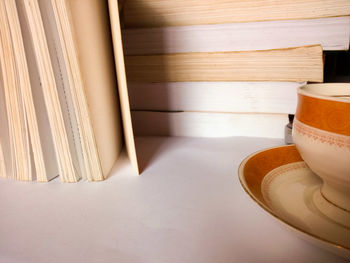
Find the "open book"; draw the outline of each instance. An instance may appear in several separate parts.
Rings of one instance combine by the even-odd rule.
[[[130,160],[138,172],[138,167],[131,121],[124,65],[117,0],[109,0],[109,10],[106,2],[98,0],[77,0],[73,1],[57,0],[0,0],[0,73],[0,176],[11,177],[21,180],[34,180],[45,182],[59,175],[63,182],[75,182],[83,178],[93,181],[103,180],[107,176],[118,157],[124,140],[127,147]],[[108,11],[112,12],[110,21]]]

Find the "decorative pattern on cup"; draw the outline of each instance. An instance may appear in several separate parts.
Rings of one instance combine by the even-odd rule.
[[[315,141],[318,141],[322,143],[325,143],[331,146],[335,146],[341,148],[346,148],[350,151],[350,137],[321,130],[304,124],[297,119],[295,119],[293,128],[295,132],[307,137]]]

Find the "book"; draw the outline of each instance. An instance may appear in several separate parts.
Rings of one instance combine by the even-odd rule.
[[[126,147],[130,161],[136,170],[140,171],[138,164],[137,154],[136,152],[134,136],[132,124],[127,84],[124,58],[122,37],[121,34],[121,30],[119,13],[118,2],[117,0],[108,0],[111,23],[112,34],[113,38],[113,44],[114,48],[115,56],[116,69],[118,74],[118,87],[121,105],[122,117]]]
[[[0,92],[5,95],[0,104],[1,121],[7,124],[0,127],[0,171],[2,176],[6,168],[6,176],[22,180],[46,182],[59,175],[63,182],[77,182],[82,178],[92,181],[104,180],[117,160],[124,141],[126,142],[130,158],[137,172],[138,168],[127,94],[125,72],[120,66],[123,57],[117,0],[109,0],[112,16],[109,20],[108,2],[96,0],[83,1],[47,0],[10,0],[0,2],[1,35],[0,50],[1,80]],[[6,157],[5,151],[10,153],[10,160]],[[117,77],[119,84],[119,97],[117,91]],[[119,109],[119,98],[122,106],[122,113]],[[123,138],[124,127],[125,141]]]
[[[234,0],[229,1],[223,0],[205,0],[201,1],[191,0],[180,0],[176,1],[162,0],[131,0],[124,3],[124,24],[126,28],[158,27],[167,26],[176,26],[206,24],[215,24],[239,22],[248,22],[278,20],[306,19],[326,17],[343,16],[350,15],[350,2],[347,0],[295,0],[291,1],[281,0],[268,1],[264,0],[244,0],[246,1]]]
[[[130,98],[130,105],[132,110],[153,111],[180,111],[217,112],[270,113],[276,113],[295,114],[297,103],[297,88],[303,86],[305,82],[301,83],[297,82],[178,82],[156,83],[137,83],[129,82],[128,87]]]
[[[10,138],[8,122],[7,117],[7,110],[5,102],[5,98],[2,78],[2,74],[0,72],[0,122],[1,124],[0,133],[0,177],[6,178],[10,174],[12,174],[11,167],[12,169],[11,158],[11,151]]]
[[[237,23],[233,23],[201,25],[147,28],[127,28],[123,29],[124,50],[126,55],[165,54],[170,53],[203,52],[244,51],[278,49],[318,44],[322,45],[323,50],[348,50],[350,39],[350,16],[338,17],[311,19],[270,21]]]
[[[132,111],[134,129],[137,136],[177,136],[200,137],[219,137],[242,136],[246,136],[272,138],[284,138],[284,128],[288,121],[288,114],[238,113],[226,113],[204,112],[165,112],[143,111]]]
[[[285,49],[254,51],[224,52],[210,52],[152,55],[145,55],[125,56],[125,62],[128,81],[133,82],[177,82],[200,81],[288,81],[301,82],[305,81],[318,82],[323,82],[323,67],[322,48],[319,44],[313,46],[309,46]]]
[[[11,147],[10,153],[11,157],[12,172],[14,177],[20,180],[32,180],[33,174],[33,167],[30,156],[30,149],[29,134],[27,122],[25,97],[23,95],[23,90],[21,87],[21,81],[24,81],[22,77],[17,78],[19,69],[18,65],[19,63],[15,48],[12,44],[13,33],[10,29],[10,25],[15,26],[17,24],[11,24],[12,20],[7,15],[7,10],[11,10],[8,1],[0,1],[0,29],[1,35],[0,56],[2,76],[3,86],[3,94],[4,94],[9,132],[9,143]]]

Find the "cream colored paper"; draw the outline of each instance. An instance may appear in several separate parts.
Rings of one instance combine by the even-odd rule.
[[[212,52],[235,51],[264,50],[296,47],[317,44],[321,44],[324,50],[349,50],[350,28],[350,16],[337,17],[314,19],[290,20],[271,21],[240,23],[209,24],[200,25],[169,27],[147,28],[139,28],[123,29],[124,51],[126,55],[138,55],[193,52]]]
[[[50,127],[47,110],[46,109],[43,91],[41,87],[41,82],[37,64],[36,61],[33,44],[31,38],[30,32],[22,5],[18,3],[17,7],[20,23],[22,34],[28,69],[30,80],[31,88],[33,99],[39,134],[40,141],[42,149],[44,162],[46,171],[46,177],[48,181],[58,176],[59,173],[58,168],[58,162],[57,162],[52,134]]]
[[[78,123],[75,112],[75,109],[72,96],[70,90],[70,86],[67,69],[65,64],[62,45],[58,36],[57,27],[50,1],[44,0],[37,0],[39,5],[49,51],[51,59],[51,63],[54,73],[57,92],[64,122],[66,134],[69,144],[70,152],[75,170],[79,175],[79,177],[83,177],[86,173],[84,166],[84,160],[82,150],[82,140],[85,139],[80,136]]]
[[[9,129],[7,117],[7,113],[4,95],[4,90],[1,69],[0,72],[0,125],[1,123],[0,132],[0,140],[2,153],[6,152],[5,156],[4,153],[2,159],[3,165],[2,163],[3,168],[2,173],[0,170],[0,176],[3,177],[12,177],[11,151],[11,146],[10,142]],[[0,62],[0,67],[2,66]]]
[[[115,73],[113,62],[113,52],[110,35],[107,7],[105,1],[95,0],[76,0],[74,1],[67,1],[67,6],[70,12],[70,16],[73,27],[74,38],[79,58],[79,62],[81,73],[85,88],[85,93],[89,108],[90,115],[103,173],[106,177],[117,160],[122,144],[122,135]]]
[[[115,61],[117,73],[118,85],[121,107],[122,116],[126,145],[129,157],[134,168],[139,172],[136,148],[135,146],[133,130],[131,119],[129,100],[125,70],[124,61],[124,57],[122,43],[120,24],[118,6],[117,0],[108,0],[109,8],[113,40]]]
[[[265,0],[200,0],[179,0],[175,1],[165,0],[127,0],[124,7],[125,27],[151,27],[172,26],[185,25],[208,24],[261,21],[297,19],[307,19],[324,17],[345,16],[350,14],[350,0],[275,0],[271,1]]]
[[[56,152],[57,159],[59,163],[61,179],[66,182],[76,182],[80,177],[79,170],[74,167],[71,148],[64,123],[64,118],[60,104],[58,91],[56,89],[56,83],[48,46],[46,40],[41,14],[37,0],[31,0],[25,1],[21,0],[17,2],[25,11],[25,19],[27,20],[32,38],[35,56],[39,71],[42,89],[52,133]]]
[[[37,182],[38,181],[45,182],[56,176],[50,168],[50,164],[51,162],[46,159],[45,155],[50,155],[49,152],[55,149],[51,149],[48,151],[42,151],[46,149],[42,145],[46,143],[41,136],[39,130],[37,116],[33,99],[32,90],[32,86],[30,80],[29,72],[20,24],[15,0],[5,1],[6,10],[8,16],[14,52],[14,57],[18,74],[17,76],[20,87],[25,110],[25,114],[27,121],[30,137]]]
[[[7,111],[7,116],[9,127],[10,142],[12,146],[11,151],[12,165],[12,169],[14,177],[19,180],[32,180],[33,178],[30,147],[28,127],[25,115],[25,110],[19,81],[17,77],[18,75],[12,42],[9,22],[6,11],[5,3],[4,1],[0,1],[0,51],[0,57],[4,91]]]
[[[321,45],[294,48],[257,51],[227,52],[209,52],[189,53],[158,55],[138,56],[126,56],[125,63],[129,81],[140,82],[166,82],[199,81],[286,81],[301,82],[306,81],[319,82],[323,82],[323,54]]]
[[[96,181],[104,179],[96,142],[87,103],[84,84],[81,73],[78,55],[74,41],[74,33],[73,26],[70,19],[70,13],[67,7],[68,3],[64,0],[57,0],[45,1],[45,0],[41,3],[48,8],[48,13],[53,14],[48,19],[55,20],[56,26],[52,31],[57,32],[56,38],[58,37],[62,51],[62,56],[64,61],[64,65],[67,73],[67,79],[69,83],[69,90],[74,108],[73,110],[76,118],[81,145],[81,149],[83,162],[81,166],[85,168],[84,174],[89,181]]]

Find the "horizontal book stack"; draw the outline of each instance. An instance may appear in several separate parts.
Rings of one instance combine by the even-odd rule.
[[[76,182],[83,178],[92,181],[100,181],[107,177],[119,155],[123,142],[121,121],[123,120],[125,139],[132,162],[137,169],[137,162],[126,85],[117,1],[83,0],[72,1],[58,0],[0,0],[0,161],[0,176],[25,181],[33,181],[46,182],[58,176],[65,182]],[[122,113],[120,114],[117,90],[117,74],[119,86],[119,96]],[[108,2],[110,6],[110,21],[108,9]],[[116,74],[114,61],[118,69]]]
[[[295,90],[306,82],[323,82],[323,51],[348,50],[350,35],[350,2],[346,0],[335,1],[323,0],[268,1],[264,0],[233,1],[215,0],[194,1],[144,0],[127,0],[123,8],[123,38],[126,68],[133,120],[136,134],[143,135],[210,136],[246,136],[283,137],[285,125],[288,121],[287,115],[295,112],[297,100]]]

